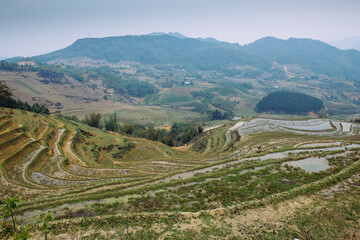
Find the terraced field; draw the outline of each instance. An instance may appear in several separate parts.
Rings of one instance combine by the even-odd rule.
[[[333,188],[339,184],[346,186],[359,184],[359,172],[360,126],[352,123],[326,120],[283,121],[266,119],[245,119],[240,122],[231,122],[207,130],[190,144],[179,148],[171,148],[160,143],[107,132],[78,123],[23,111],[0,109],[0,181],[2,198],[16,194],[20,196],[22,200],[16,213],[18,219],[24,224],[31,223],[33,236],[39,239],[41,226],[38,222],[42,213],[51,212],[54,216],[52,236],[57,239],[69,239],[78,234],[82,239],[157,238],[181,239],[198,238],[264,238],[268,236],[278,236],[286,218],[284,212],[295,213],[296,207],[290,207],[277,214],[268,207],[277,204],[300,202],[303,207],[315,201],[315,196],[334,196]],[[257,215],[260,220],[249,217],[247,224],[242,215],[255,213],[260,209],[269,216],[277,227],[261,222],[265,219]],[[301,229],[294,228],[292,233],[282,233],[289,237],[301,237]],[[271,229],[280,230],[272,233]]]

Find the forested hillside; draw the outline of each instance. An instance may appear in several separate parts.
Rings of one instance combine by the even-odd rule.
[[[298,64],[305,68],[317,73],[349,79],[360,81],[360,70],[358,67],[360,63],[360,52],[355,50],[346,50],[346,51],[338,49],[320,41],[309,39],[303,39],[291,38],[287,40],[283,40],[272,37],[267,37],[256,41],[248,45],[244,46],[244,48],[247,52],[259,55],[271,61],[275,61],[281,64]]]
[[[42,61],[50,61],[56,59],[69,59],[77,57],[87,57],[91,59],[102,59],[109,62],[132,61],[148,64],[179,64],[185,67],[202,69],[207,70],[222,69],[238,65],[253,65],[260,68],[268,69],[271,66],[269,62],[260,57],[244,52],[239,44],[234,44],[219,42],[212,42],[189,38],[180,38],[168,35],[144,35],[140,36],[129,36],[79,39],[70,46],[66,48],[47,54],[35,57]]]
[[[319,41],[310,39],[301,39],[291,38],[287,40],[283,40],[272,37],[263,38],[244,46],[224,42],[182,37],[177,37],[173,35],[161,34],[157,35],[123,36],[117,37],[95,38],[87,38],[78,40],[68,47],[54,52],[35,57],[42,61],[59,61],[81,57],[100,60],[105,60],[109,62],[129,61],[133,61],[145,64],[170,64],[179,65],[185,68],[191,69],[212,70],[238,70],[237,66],[251,66],[264,71],[270,71],[272,62],[277,62],[281,64],[297,64],[316,73],[339,77],[359,81],[360,77],[360,71],[358,67],[360,63],[360,52],[355,50],[341,50]]]
[[[312,111],[316,112],[321,110],[323,106],[323,102],[319,99],[310,96],[305,94],[293,92],[277,91],[279,92],[274,92],[270,94],[265,97],[256,105],[255,110],[257,112],[270,112],[277,113],[298,114],[306,114]]]

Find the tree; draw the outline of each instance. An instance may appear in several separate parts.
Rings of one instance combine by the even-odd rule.
[[[211,119],[214,120],[220,120],[224,119],[222,112],[220,110],[216,109],[216,110],[212,112]]]
[[[16,225],[14,216],[13,211],[17,208],[17,204],[21,201],[20,200],[16,194],[14,197],[10,197],[6,198],[6,199],[3,203],[3,208],[5,212],[5,216],[11,216],[13,225],[14,231],[16,231]]]
[[[125,130],[123,130],[125,133],[126,134],[132,135],[134,132],[134,128],[135,128],[134,124],[129,123],[125,123],[124,127],[122,128]]]
[[[14,234],[13,239],[16,240],[25,240],[30,239],[31,235],[29,233],[29,227],[31,226],[26,226],[28,227],[24,227],[19,234],[16,231]]]
[[[197,129],[198,127],[198,133],[201,134],[204,130],[203,125],[202,124],[198,124]]]
[[[44,216],[43,214],[42,219],[43,224],[42,226],[43,232],[45,236],[45,240],[47,240],[47,236],[50,231],[50,228],[49,221],[53,220],[52,214],[50,213],[48,213],[48,214]]]
[[[18,67],[17,63],[11,63],[3,60],[1,61],[0,62],[0,69],[3,70],[9,71],[13,71],[18,69]]]
[[[100,113],[93,113],[95,112],[92,113],[88,116],[87,114],[85,118],[85,123],[90,126],[98,128],[102,127],[100,125],[100,121],[102,117]]]
[[[108,120],[104,118],[105,125],[105,129],[109,131],[114,131],[114,132],[118,131],[118,127],[117,116],[115,112],[114,113],[110,115]]]
[[[23,102],[19,100],[16,100],[12,98],[12,94],[9,89],[4,83],[0,81],[0,106],[3,107],[14,108],[23,110],[27,111],[31,111],[36,113],[49,114],[50,114],[50,110],[43,105],[40,105],[36,103],[31,106],[27,102]]]
[[[151,140],[156,141],[158,140],[160,130],[159,129],[155,129],[154,125],[152,124],[151,123],[148,127],[147,131],[147,135],[146,138]]]
[[[6,98],[8,98],[12,96],[12,94],[7,86],[4,82],[0,81],[0,101]]]

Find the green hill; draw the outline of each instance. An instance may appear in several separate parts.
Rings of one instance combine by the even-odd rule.
[[[323,74],[328,76],[356,80],[360,79],[360,71],[358,67],[360,63],[360,52],[355,50],[341,50],[320,41],[309,39],[301,39],[291,38],[287,40],[283,40],[272,37],[263,38],[244,46],[224,42],[173,36],[168,34],[158,34],[160,35],[121,36],[117,37],[91,38],[79,39],[71,45],[63,49],[35,57],[42,62],[67,60],[79,57],[84,57],[96,60],[105,60],[109,62],[129,61],[133,61],[145,64],[173,64],[188,68],[206,70],[214,70],[235,69],[239,66],[251,66],[262,70],[269,71],[273,61],[277,62],[281,64],[296,64],[315,73]]]
[[[275,61],[281,64],[297,64],[316,73],[318,73],[334,77],[339,77],[347,79],[360,79],[360,70],[358,67],[360,63],[360,52],[355,50],[346,50],[346,51],[338,49],[320,41],[309,39],[303,39],[291,38],[287,40],[283,40],[272,37],[267,37],[256,41],[244,47],[247,52],[259,55],[271,61]]]
[[[315,98],[305,94],[293,92],[277,91],[279,92],[274,92],[270,94],[265,97],[256,105],[255,110],[257,112],[272,112],[277,113],[298,114],[306,114],[312,111],[316,112],[322,109],[324,103],[319,99]]]
[[[77,57],[87,57],[91,59],[102,59],[109,62],[130,61],[134,61],[146,64],[179,64],[185,67],[197,68],[207,70],[220,69],[236,65],[252,65],[261,68],[269,68],[271,63],[260,57],[244,52],[239,44],[233,44],[220,42],[204,41],[198,39],[188,38],[180,38],[164,34],[161,35],[123,36],[117,37],[95,38],[87,38],[78,40],[68,47],[57,51],[36,57],[38,59],[42,61],[49,61],[57,59],[69,59]]]

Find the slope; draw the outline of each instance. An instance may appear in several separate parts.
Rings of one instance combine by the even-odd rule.
[[[77,57],[86,57],[92,59],[102,59],[109,62],[132,61],[148,64],[180,64],[187,67],[211,70],[240,65],[251,65],[263,68],[269,68],[270,63],[260,57],[249,54],[243,51],[241,45],[220,42],[202,41],[197,39],[187,38],[180,38],[164,34],[160,35],[125,36],[117,37],[93,38],[79,39],[67,48],[35,57],[42,61],[59,61],[63,59],[69,59]]]
[[[303,39],[291,38],[287,40],[283,40],[272,37],[266,37],[244,46],[244,50],[250,53],[259,55],[273,61],[275,61],[281,64],[297,64],[316,73],[320,73],[332,77],[340,77],[346,79],[354,79],[358,81],[360,80],[360,70],[358,67],[360,63],[360,52],[355,50],[341,50],[320,41],[309,39]]]
[[[264,129],[259,133],[250,133],[243,138],[231,138],[228,144],[224,146],[227,131],[237,131],[244,127],[255,127],[249,119],[243,119],[243,124],[228,122],[224,126],[207,131],[190,145],[191,150],[171,148],[157,142],[134,138],[100,130],[82,124],[28,112],[0,108],[0,136],[7,136],[0,144],[0,169],[1,195],[19,194],[24,201],[20,203],[16,213],[17,218],[25,223],[32,223],[30,231],[37,237],[42,225],[38,223],[39,215],[44,211],[53,213],[55,220],[50,222],[52,237],[58,239],[76,234],[88,236],[103,229],[114,238],[129,237],[137,239],[145,233],[154,238],[180,237],[185,238],[196,238],[196,232],[215,238],[232,236],[255,237],[260,233],[253,230],[264,224],[259,222],[260,215],[255,213],[264,210],[286,230],[289,219],[282,221],[288,216],[282,202],[290,205],[291,212],[295,212],[296,205],[301,207],[305,199],[302,195],[313,196],[305,205],[315,202],[320,206],[327,201],[315,197],[336,193],[332,188],[349,187],[357,184],[360,165],[358,149],[359,125],[354,123],[334,122],[336,129],[308,130],[301,134],[282,131],[275,128],[270,132]],[[326,157],[329,163],[325,170],[313,173],[291,166],[291,162],[312,159],[320,161]],[[226,223],[226,230],[211,225],[201,229],[200,224],[219,223],[224,224],[224,215],[227,222],[234,218],[250,221],[246,229],[239,230],[237,223],[233,229],[230,222]],[[312,121],[286,121],[294,128],[301,129],[303,125],[316,126],[319,121],[329,123],[326,119]],[[282,214],[275,218],[276,212],[270,209],[273,204],[279,204]],[[256,216],[245,219],[240,217],[246,213]],[[260,227],[268,232],[271,225]],[[117,152],[127,149],[120,158]],[[301,230],[294,230],[296,235],[303,234]],[[271,126],[274,121],[263,119]],[[181,226],[192,229],[187,233]],[[349,230],[353,231],[357,227],[351,226]],[[262,222],[269,216],[262,216]],[[128,226],[135,226],[130,232]],[[338,228],[342,225],[331,223]],[[355,200],[346,199],[351,203]]]

